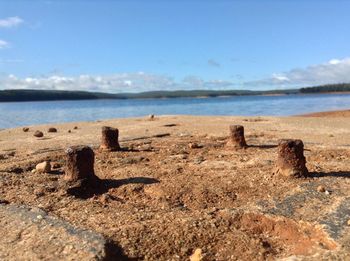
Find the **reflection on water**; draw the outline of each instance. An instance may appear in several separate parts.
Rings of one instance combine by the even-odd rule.
[[[185,114],[202,115],[244,115],[248,116],[267,115],[275,115],[279,116],[292,115],[321,111],[344,109],[350,109],[350,94],[319,94],[317,95],[299,95],[277,96],[246,96],[203,98],[152,99],[109,100],[58,101],[40,102],[24,102],[0,103],[0,128],[7,128],[26,125],[30,125],[46,123],[80,121],[93,121],[98,119],[102,119],[143,116],[148,114],[165,115]]]

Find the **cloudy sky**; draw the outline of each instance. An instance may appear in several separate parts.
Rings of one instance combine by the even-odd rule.
[[[53,89],[119,92],[133,92],[153,90],[200,89],[282,89],[333,83],[350,82],[350,1],[342,0],[246,0],[242,1],[208,0],[130,0],[110,1],[106,0],[66,1],[61,0],[11,1],[0,1],[0,89]]]

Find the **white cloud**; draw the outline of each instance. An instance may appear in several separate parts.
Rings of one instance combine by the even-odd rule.
[[[286,82],[291,80],[287,77],[288,76],[277,74],[273,74],[272,77],[278,81],[286,81]]]
[[[341,60],[335,59],[331,59],[329,62],[329,64],[335,65],[341,63]]]
[[[23,24],[23,20],[20,17],[16,16],[14,17],[9,17],[4,19],[0,19],[0,28],[8,28],[15,27],[21,24],[22,22]]]
[[[274,88],[278,87],[283,88],[289,88],[309,86],[313,86],[326,84],[339,83],[350,83],[350,58],[345,58],[343,59],[333,59],[325,63],[309,66],[305,68],[301,69],[297,68],[283,73],[274,73],[271,77],[254,81],[248,81],[244,83],[244,86],[251,87]]]
[[[182,80],[178,81],[174,80],[173,78],[162,75],[158,75],[141,72],[135,73],[123,73],[108,75],[101,75],[97,76],[89,75],[81,75],[74,77],[58,76],[58,75],[43,77],[33,77],[19,78],[12,74],[4,77],[0,78],[0,88],[5,89],[35,89],[68,90],[81,90],[86,91],[109,92],[115,93],[120,92],[138,92],[154,90],[203,89],[220,89],[232,86],[231,82],[220,80],[205,81],[199,78],[193,76],[189,76]]]
[[[0,39],[0,49],[3,49],[9,47],[9,43],[5,41]]]

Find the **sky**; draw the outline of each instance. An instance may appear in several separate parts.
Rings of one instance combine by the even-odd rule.
[[[53,89],[116,92],[137,92],[155,90],[201,89],[248,89],[253,90],[284,89],[335,83],[350,82],[350,1],[344,0],[193,0],[89,0],[82,1],[46,0],[21,1],[13,0],[0,0],[0,89]]]

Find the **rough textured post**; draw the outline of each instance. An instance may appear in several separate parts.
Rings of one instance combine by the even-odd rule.
[[[48,130],[48,132],[54,133],[52,132],[57,132],[57,129],[53,127],[50,127]]]
[[[66,181],[70,181],[74,182],[80,180],[89,180],[91,181],[97,179],[94,172],[94,152],[90,147],[86,146],[74,146],[66,149],[66,166],[64,178]]]
[[[228,143],[228,145],[233,147],[236,148],[246,148],[247,146],[244,135],[244,127],[240,125],[230,125],[230,137]]]
[[[42,132],[38,130],[34,132],[36,133],[33,134],[33,136],[38,137],[43,137],[44,136],[43,132]]]
[[[302,140],[284,139],[279,141],[278,148],[278,156],[276,165],[277,169],[277,173],[281,174],[288,177],[304,177],[308,175],[308,170],[306,167],[306,160],[303,153],[304,147]]]
[[[109,151],[113,151],[120,150],[119,141],[118,142],[119,134],[119,130],[115,128],[109,127],[104,126],[103,128],[102,126],[102,140],[100,148],[103,150]]]

